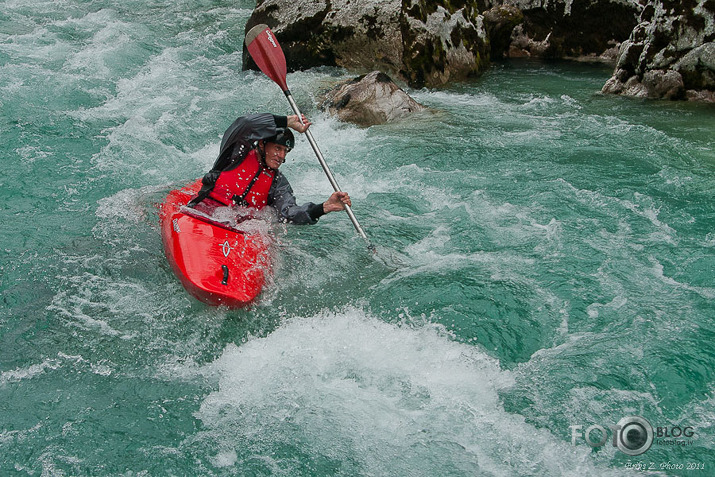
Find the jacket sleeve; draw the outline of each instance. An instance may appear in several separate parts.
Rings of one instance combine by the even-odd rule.
[[[283,174],[277,172],[270,189],[268,199],[268,204],[274,208],[282,221],[289,223],[302,225],[307,224],[315,224],[324,213],[322,204],[316,204],[311,202],[298,206],[291,187],[288,181]]]

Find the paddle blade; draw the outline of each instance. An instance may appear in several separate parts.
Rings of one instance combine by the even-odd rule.
[[[283,92],[288,90],[286,79],[287,70],[285,56],[274,34],[267,25],[261,24],[253,27],[246,35],[245,42],[248,50],[252,58],[263,73],[280,86]]]

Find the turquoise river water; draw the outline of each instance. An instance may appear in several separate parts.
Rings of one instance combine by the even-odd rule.
[[[372,257],[344,214],[329,214],[313,227],[275,225],[275,272],[259,301],[247,310],[216,309],[187,295],[165,261],[159,232],[157,207],[168,191],[201,176],[213,163],[223,131],[238,115],[262,111],[289,114],[289,106],[279,88],[260,73],[240,71],[244,26],[255,4],[249,1],[3,0],[0,15],[0,135],[2,139],[0,291],[0,475],[173,475],[392,476],[715,475],[715,324],[715,111],[712,106],[606,97],[599,93],[612,67],[567,63],[513,62],[497,64],[481,78],[442,89],[408,91],[430,111],[390,125],[359,128],[328,117],[317,108],[319,93],[353,74],[328,68],[290,74],[288,80],[297,102],[314,122],[313,132],[341,186],[352,194],[355,213],[379,251]],[[322,201],[332,191],[305,138],[301,138],[283,168],[300,200]],[[636,416],[652,442],[632,456],[612,441]]]

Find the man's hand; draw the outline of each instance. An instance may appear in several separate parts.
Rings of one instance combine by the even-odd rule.
[[[351,200],[347,192],[338,191],[333,193],[328,200],[323,203],[323,209],[324,213],[326,213],[345,210],[345,205],[351,206]]]
[[[312,123],[308,121],[305,115],[302,115],[302,123],[297,115],[287,116],[287,125],[292,129],[300,133],[304,133],[309,127]]]

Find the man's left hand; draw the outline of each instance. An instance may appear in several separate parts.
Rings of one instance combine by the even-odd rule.
[[[347,192],[337,191],[332,194],[328,200],[323,203],[323,211],[326,213],[345,210],[345,205],[351,206],[351,200]]]

